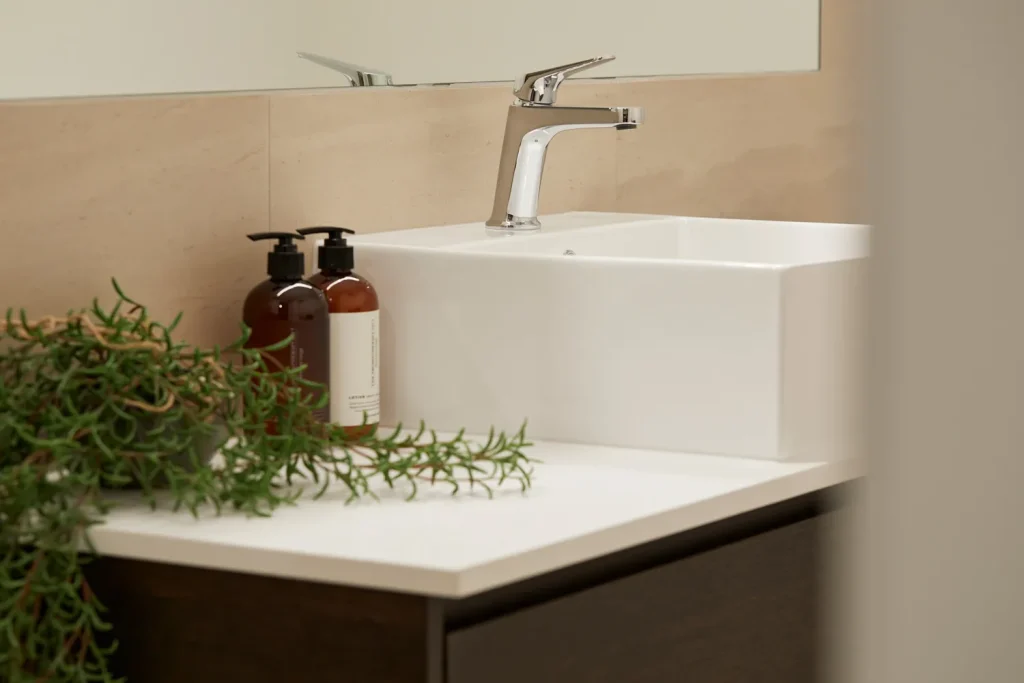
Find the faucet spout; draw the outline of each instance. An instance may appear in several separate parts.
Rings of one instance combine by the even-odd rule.
[[[634,129],[643,122],[644,110],[638,107],[593,108],[589,107],[561,107],[548,105],[516,103],[509,108],[500,160],[492,214],[485,225],[500,230],[535,230],[541,228],[537,216],[541,182],[547,146],[556,134],[567,130],[593,128]]]

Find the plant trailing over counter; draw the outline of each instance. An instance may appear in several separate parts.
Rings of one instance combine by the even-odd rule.
[[[247,334],[226,349],[198,349],[171,338],[181,314],[168,326],[148,318],[146,308],[127,297],[114,281],[118,300],[109,311],[94,302],[90,309],[35,321],[9,311],[0,325],[0,680],[16,683],[43,681],[111,681],[107,663],[114,646],[99,596],[93,593],[82,570],[92,551],[87,533],[113,505],[102,489],[137,488],[153,508],[165,503],[198,516],[202,510],[228,508],[263,517],[299,498],[302,479],[314,483],[319,496],[332,485],[344,487],[351,499],[374,497],[373,485],[407,486],[412,498],[420,485],[448,485],[454,494],[465,486],[487,490],[511,480],[526,490],[530,484],[531,466],[524,429],[514,435],[496,434],[479,445],[461,435],[445,440],[421,428],[418,434],[376,433],[357,439],[346,438],[341,428],[318,423],[300,371],[269,367],[261,351],[244,348]]]

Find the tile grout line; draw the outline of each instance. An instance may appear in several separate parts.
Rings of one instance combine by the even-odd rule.
[[[272,171],[271,167],[272,157],[271,149],[272,139],[271,131],[272,127],[271,115],[272,117],[271,95],[266,95],[266,142],[265,140],[267,174],[266,181],[266,206],[267,210],[266,219],[266,231],[270,231],[272,227]]]

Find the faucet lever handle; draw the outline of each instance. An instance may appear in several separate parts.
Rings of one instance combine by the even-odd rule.
[[[296,52],[299,57],[342,74],[352,86],[388,86],[393,85],[392,76],[385,72],[345,62],[332,58],[312,53],[302,52]]]
[[[516,96],[522,103],[548,105],[555,103],[558,87],[567,78],[576,73],[615,59],[614,55],[605,55],[525,74],[517,79],[513,89]]]

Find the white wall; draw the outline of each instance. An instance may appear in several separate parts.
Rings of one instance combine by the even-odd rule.
[[[307,25],[303,10],[312,0],[0,0],[0,98],[17,98],[160,92],[186,92],[289,87],[299,83],[310,86],[340,82],[328,72],[293,56]]]
[[[320,5],[318,32],[311,36],[318,49],[358,53],[352,61],[388,67],[402,83],[511,80],[520,73],[605,54],[616,54],[617,60],[589,73],[600,76],[732,73],[814,70],[818,65],[819,27],[819,0],[431,0],[375,0],[358,4],[339,0],[313,0]]]
[[[811,70],[818,67],[818,0],[558,0],[243,0],[0,0],[0,99],[111,94],[321,87],[345,83],[338,75],[294,57],[299,49],[391,71],[399,84],[510,80],[521,72],[602,54],[618,54],[619,60],[592,73],[599,76]]]
[[[856,679],[864,683],[1018,683],[1024,679],[1024,42],[1024,9],[1019,0],[877,0],[867,47],[877,58],[869,89],[873,94],[869,175],[875,223],[869,449],[864,574],[856,586],[864,613],[849,647],[866,645]]]

